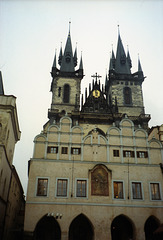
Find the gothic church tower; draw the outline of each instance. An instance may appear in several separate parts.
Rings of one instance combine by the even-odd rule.
[[[51,108],[48,115],[49,118],[56,118],[56,115],[61,114],[70,113],[74,111],[79,111],[80,103],[81,79],[82,81],[83,75],[83,69],[82,56],[81,58],[79,68],[78,70],[74,70],[77,65],[77,50],[76,48],[73,55],[72,46],[70,33],[70,29],[69,31],[66,44],[64,51],[64,54],[62,54],[62,45],[61,47],[58,62],[59,66],[60,64],[60,69],[57,68],[56,61],[56,53],[55,55],[51,73],[52,77],[51,91],[52,93],[52,101]]]
[[[141,67],[140,60],[138,60],[138,71],[134,73],[131,73],[132,63],[129,52],[128,50],[127,55],[126,55],[122,42],[121,38],[119,33],[118,40],[116,56],[115,58],[114,52],[112,49],[112,54],[110,59],[109,74],[109,79],[106,79],[106,92],[107,102],[112,101],[117,100],[118,111],[121,113],[125,113],[129,116],[137,116],[144,115],[145,113],[143,100],[142,85],[143,82],[145,78]]]

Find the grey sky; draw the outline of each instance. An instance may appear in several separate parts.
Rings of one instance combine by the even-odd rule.
[[[26,193],[28,160],[32,157],[33,151],[33,140],[36,135],[40,133],[44,124],[48,121],[47,116],[48,109],[51,103],[51,95],[50,91],[51,78],[50,73],[56,47],[58,56],[61,43],[64,48],[68,33],[69,25],[69,20],[71,20],[71,37],[74,50],[77,42],[78,56],[79,61],[82,52],[85,77],[82,81],[82,93],[91,81],[91,75],[96,72],[102,76],[102,83],[104,83],[106,72],[108,70],[110,54],[113,45],[114,53],[116,50],[118,35],[117,25],[120,24],[120,32],[123,44],[126,50],[128,44],[133,66],[132,72],[137,71],[138,52],[144,74],[147,77],[143,85],[145,110],[151,114],[150,126],[163,124],[163,98],[162,94],[163,84],[163,1],[122,1],[54,1],[50,0],[20,1],[16,1],[0,0],[0,70],[2,71],[5,93],[9,95],[11,94],[17,96],[17,105],[20,128],[22,132],[21,140],[17,143],[14,158],[14,162]]]

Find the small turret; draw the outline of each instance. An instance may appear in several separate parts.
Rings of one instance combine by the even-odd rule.
[[[127,61],[131,70],[132,67],[132,62],[130,56],[129,50],[128,48],[127,55]]]
[[[143,79],[144,81],[144,76],[141,65],[140,60],[138,57],[138,77]]]
[[[76,46],[73,59],[74,63],[74,67],[78,66],[77,65],[77,48]]]
[[[62,50],[62,44],[61,42],[60,52],[58,60],[58,63],[61,67],[62,57],[63,57]]]
[[[0,95],[4,95],[4,90],[3,83],[2,74],[0,70]]]

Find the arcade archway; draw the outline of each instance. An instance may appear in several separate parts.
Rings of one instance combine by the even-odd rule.
[[[145,234],[145,240],[155,240],[154,234],[153,234],[154,232],[159,226],[160,225],[158,220],[153,216],[151,216],[146,220],[144,228]]]
[[[92,225],[88,219],[87,217],[82,214],[81,214],[75,218],[72,222],[69,228],[69,240],[93,240],[94,238],[94,233]]]
[[[111,225],[111,230],[112,240],[133,240],[134,238],[134,234],[133,225],[131,221],[127,217],[123,215],[120,215],[116,217],[113,221]]]
[[[58,223],[54,217],[50,217],[44,216],[37,224],[34,233],[34,240],[61,240],[61,232],[60,227]]]

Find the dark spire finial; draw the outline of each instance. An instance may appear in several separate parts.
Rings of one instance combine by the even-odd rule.
[[[118,36],[120,36],[120,28],[119,24],[117,25],[118,29]]]
[[[60,51],[58,60],[58,64],[61,65],[63,55],[62,52],[62,43],[61,41]]]
[[[56,68],[56,55],[57,49],[55,49],[55,55],[53,63],[53,66],[51,67]]]
[[[0,95],[4,95],[4,90],[3,83],[2,74],[0,70]]]
[[[69,20],[69,34],[70,34],[71,22],[71,20]]]

